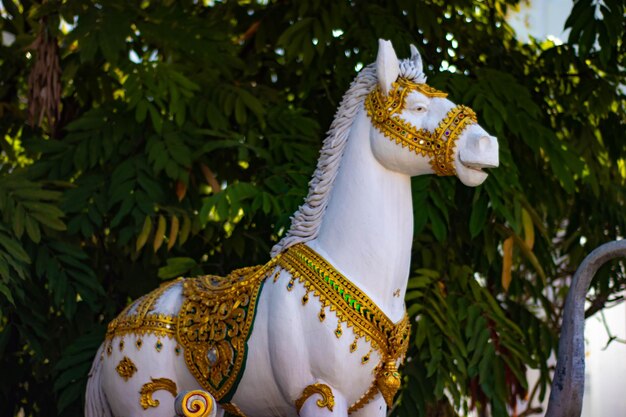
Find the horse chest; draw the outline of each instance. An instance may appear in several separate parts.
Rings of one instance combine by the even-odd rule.
[[[380,392],[389,406],[400,384],[400,377],[396,367],[406,352],[410,328],[407,316],[397,324],[393,323],[363,291],[341,274],[319,254],[305,245],[297,245],[282,253],[276,260],[277,272],[266,281],[260,300],[254,332],[251,338],[247,369],[240,388],[242,401],[254,392],[246,392],[245,386],[256,387],[270,379],[274,380],[273,394],[265,401],[273,415],[290,415],[271,408],[277,403],[286,408],[298,403],[307,387],[317,383],[341,393],[349,406],[349,412],[357,410],[369,402]]]
[[[298,282],[292,282],[292,276],[284,270],[275,282],[271,279],[265,283],[260,298],[253,332],[249,341],[249,351],[246,369],[233,401],[243,409],[255,410],[255,415],[293,415],[294,405],[306,387],[317,382],[322,382],[343,395],[349,404],[355,404],[370,390],[376,379],[376,371],[382,358],[370,341],[358,336],[346,322],[342,322],[329,306],[324,307],[319,297]],[[263,387],[263,394],[259,396],[259,387]]]

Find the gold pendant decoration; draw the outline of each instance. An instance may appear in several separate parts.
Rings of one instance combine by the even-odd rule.
[[[331,389],[328,385],[320,383],[316,383],[306,387],[300,397],[296,400],[295,404],[298,414],[299,414],[302,407],[308,398],[315,394],[319,394],[322,398],[316,401],[316,403],[319,408],[326,408],[332,413],[335,403],[335,399]]]
[[[165,378],[151,378],[151,382],[146,383],[141,387],[139,400],[140,404],[144,410],[153,407],[158,407],[160,402],[152,397],[155,391],[161,390],[165,390],[171,393],[175,398],[177,394],[177,388],[175,382],[169,379]]]
[[[272,274],[277,257],[264,266],[250,267],[234,271],[226,277],[206,276],[185,280],[183,286],[184,300],[178,316],[177,329],[177,340],[183,348],[185,361],[189,370],[199,383],[218,401],[227,402],[235,391],[242,372],[247,352],[247,343],[255,316],[257,300],[264,280]]]
[[[355,339],[351,345],[350,346],[350,352],[353,353],[357,350],[358,346],[357,344],[358,340],[356,337]]]
[[[137,372],[137,368],[133,362],[127,357],[125,355],[121,361],[118,364],[116,368],[115,368],[120,377],[122,377],[126,382],[130,378]]]
[[[392,84],[392,88],[386,97],[378,85],[370,92],[365,101],[365,107],[373,126],[390,139],[416,153],[429,158],[431,166],[436,174],[440,176],[455,175],[456,171],[454,167],[454,152],[457,140],[463,130],[469,125],[477,122],[476,115],[471,108],[460,105],[450,110],[447,115],[432,133],[424,128],[419,129],[398,115],[405,109],[405,99],[412,91],[417,91],[429,97],[444,97],[448,95],[425,84],[416,83],[401,77]]]
[[[203,390],[193,390],[186,393],[183,397],[181,404],[181,409],[178,413],[182,412],[182,415],[186,417],[208,417],[215,406],[213,398]]]
[[[395,360],[389,360],[385,362],[384,367],[380,370],[376,380],[378,389],[379,389],[388,407],[391,408],[393,404],[393,400],[401,384],[401,377],[396,367]]]
[[[378,371],[373,385],[375,390],[380,390],[386,400],[395,396],[400,385],[391,380],[397,376],[399,383],[400,377],[395,366],[395,362],[403,360],[409,345],[410,323],[407,314],[396,324],[391,321],[370,298],[355,285],[331,266],[326,260],[305,244],[298,244],[289,248],[278,261],[278,265],[285,269],[309,291],[319,298],[322,308],[318,316],[322,322],[326,316],[323,308],[328,307],[337,314],[338,326],[334,334],[339,338],[343,333],[340,323],[346,323],[347,327],[352,328],[357,338],[365,338],[379,354],[385,364],[394,362],[394,371],[384,365],[380,367],[389,373]],[[363,365],[369,363],[372,350],[360,359]],[[356,406],[362,407],[366,402],[361,404],[357,402],[350,409]],[[369,401],[373,398],[373,394],[362,400]],[[355,351],[357,339],[353,343]]]

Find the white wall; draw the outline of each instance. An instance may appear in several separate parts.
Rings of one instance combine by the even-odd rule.
[[[626,344],[614,341],[605,349],[608,339],[607,332],[601,320],[601,316],[597,315],[587,320],[585,332],[586,346],[586,380],[583,417],[626,417]],[[626,305],[623,303],[618,306],[604,311],[604,315],[608,324],[611,334],[622,340],[626,340]]]
[[[565,22],[573,6],[572,0],[531,0],[521,4],[519,12],[511,12],[507,17],[508,22],[515,30],[519,40],[526,42],[530,36],[540,39],[545,39],[549,37],[554,37],[566,42],[568,31],[563,30]]]

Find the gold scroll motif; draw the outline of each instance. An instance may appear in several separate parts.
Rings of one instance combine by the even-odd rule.
[[[429,97],[444,97],[448,95],[425,84],[416,83],[401,77],[393,83],[388,95],[384,95],[379,86],[375,87],[366,98],[365,107],[373,125],[388,138],[416,153],[429,158],[431,167],[435,173],[440,176],[455,175],[456,171],[454,165],[456,141],[464,129],[469,125],[477,122],[476,115],[471,108],[460,105],[451,109],[435,130],[431,132],[423,128],[419,129],[398,115],[405,109],[406,97],[413,91],[419,92]]]
[[[184,349],[184,356],[187,367],[204,389],[211,393],[217,401],[229,399],[224,397],[231,394],[240,377],[247,351],[247,342],[254,319],[258,295],[263,281],[272,273],[277,257],[265,265],[239,269],[224,277],[210,275],[184,281],[183,291],[184,300],[178,316],[177,326],[178,330],[177,337],[179,343]]]
[[[335,404],[335,399],[331,389],[328,385],[320,383],[316,383],[306,387],[300,397],[296,400],[295,404],[298,414],[299,414],[302,407],[308,398],[315,394],[319,394],[322,398],[317,400],[316,404],[320,409],[325,407],[332,412]]]
[[[121,378],[122,377],[126,382],[130,378],[137,372],[137,368],[133,362],[128,357],[124,356],[115,369]]]
[[[177,394],[177,388],[175,382],[169,379],[165,378],[151,378],[151,382],[146,383],[141,387],[139,400],[140,404],[144,410],[153,407],[158,407],[160,403],[159,400],[154,399],[153,396],[154,392],[161,390],[165,390],[171,393],[175,398]]]
[[[209,394],[204,391],[198,390],[193,390],[186,393],[183,397],[181,404],[181,410],[184,417],[208,417],[215,406],[213,398]]]
[[[349,413],[358,410],[370,401],[379,390],[390,408],[393,403],[393,399],[400,385],[400,377],[395,364],[403,360],[409,345],[410,323],[407,315],[395,325],[366,294],[336,270],[321,256],[304,244],[298,244],[291,247],[283,255],[277,263],[303,284],[305,288],[319,298],[323,308],[328,307],[337,314],[339,323],[345,322],[348,328],[352,328],[357,337],[372,343],[372,347],[378,351],[383,363],[377,367],[375,381],[363,397],[349,408]],[[369,360],[369,355],[361,360],[365,365]]]

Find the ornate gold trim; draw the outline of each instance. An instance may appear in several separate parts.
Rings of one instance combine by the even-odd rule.
[[[429,97],[446,97],[446,94],[427,85],[416,83],[401,77],[393,83],[388,95],[384,95],[378,85],[366,96],[365,107],[373,125],[388,138],[416,153],[429,158],[431,166],[436,174],[440,176],[455,175],[456,171],[454,167],[454,151],[458,137],[467,126],[477,121],[474,111],[468,107],[460,105],[450,110],[447,115],[432,133],[423,128],[418,129],[399,115],[405,107],[405,99],[412,91],[417,91]]]
[[[137,372],[137,368],[133,362],[128,357],[124,356],[115,368],[120,377],[122,377],[126,382],[130,378]]]
[[[243,412],[236,404],[232,403],[227,403],[223,404],[220,404],[221,408],[225,410],[228,413],[235,416],[240,417],[246,417],[246,416]]]
[[[316,404],[320,409],[325,407],[332,412],[335,404],[335,399],[331,389],[328,385],[320,383],[316,383],[306,387],[303,391],[300,397],[296,400],[295,405],[299,415],[302,407],[308,398],[315,394],[319,394],[322,398],[317,400]]]
[[[146,383],[141,387],[140,394],[139,402],[143,409],[147,409],[150,407],[158,407],[160,402],[152,397],[155,391],[161,390],[165,390],[171,393],[175,398],[177,394],[177,387],[175,382],[169,379],[165,378],[151,378],[151,382]]]
[[[227,277],[207,276],[185,280],[183,286],[184,299],[177,320],[177,341],[184,349],[184,357],[188,369],[202,387],[218,401],[228,400],[227,395],[236,387],[247,351],[247,342],[255,315],[257,301],[262,283],[274,273],[275,265],[280,256],[269,261],[266,265],[239,269],[232,272]]]
[[[139,336],[150,334],[155,336],[173,338],[176,333],[176,317],[163,314],[149,314],[154,308],[154,303],[164,294],[162,293],[181,280],[179,279],[164,284],[155,290],[127,306],[118,316],[109,323],[107,330],[106,339],[110,340],[117,336],[123,336],[127,334],[134,334]],[[136,307],[132,313],[129,312],[135,305]],[[119,350],[124,348],[122,343]]]
[[[336,270],[321,256],[304,244],[298,244],[289,248],[282,256],[278,263],[300,282],[319,299],[322,305],[322,310],[327,307],[336,312],[339,322],[343,322],[355,332],[358,337],[364,337],[368,343],[372,341],[378,352],[384,357],[389,356],[399,359],[408,350],[408,334],[410,330],[410,325],[406,314],[400,322],[394,324],[371,299],[356,286]]]
[[[374,380],[370,387],[354,404],[350,406],[348,410],[348,414],[351,414],[356,411],[362,408],[372,400],[373,400],[375,396],[379,391],[376,380]]]
[[[327,306],[337,314],[339,324],[345,322],[348,328],[352,328],[357,338],[364,337],[379,354],[384,365],[379,365],[376,371],[376,379],[373,385],[375,390],[380,391],[390,407],[399,387],[400,376],[396,368],[396,362],[403,360],[409,345],[410,323],[406,313],[401,321],[394,324],[371,299],[316,252],[304,244],[296,244],[283,253],[278,263],[318,298],[322,306],[321,315]],[[360,361],[364,365],[370,361],[371,349]],[[374,395],[370,395],[364,400],[363,396],[359,401],[369,401]],[[352,407],[366,405],[357,402]]]
[[[181,403],[181,408],[184,417],[208,417],[215,406],[214,400],[207,392],[200,390],[193,390],[186,393],[183,397]]]

